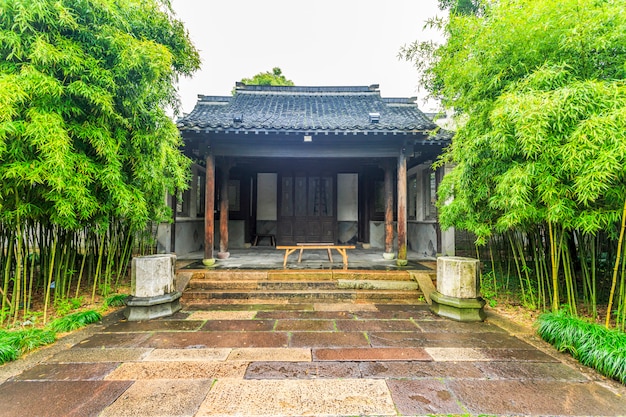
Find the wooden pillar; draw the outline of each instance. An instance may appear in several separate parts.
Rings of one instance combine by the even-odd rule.
[[[393,228],[393,178],[392,163],[388,163],[384,165],[384,187],[385,209],[385,253],[391,253],[393,250],[393,237],[394,233]]]
[[[407,260],[407,178],[407,167],[405,151],[402,149],[398,158],[397,171],[397,192],[398,196],[397,211],[397,224],[398,246],[398,259]]]
[[[213,259],[214,237],[215,226],[214,217],[214,209],[215,203],[214,199],[215,195],[215,163],[214,158],[211,154],[206,157],[206,170],[205,193],[205,207],[204,212],[205,220],[204,255],[204,259]]]
[[[227,257],[229,242],[228,226],[229,214],[229,204],[228,187],[230,170],[231,166],[228,160],[225,160],[223,165],[220,170],[221,174],[220,195],[220,252],[223,257]]]

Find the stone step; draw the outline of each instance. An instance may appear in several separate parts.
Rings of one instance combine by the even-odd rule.
[[[247,280],[300,281],[315,280],[315,281],[344,279],[367,280],[401,280],[412,281],[410,271],[404,270],[392,270],[388,271],[382,270],[304,270],[238,270],[234,269],[226,270],[212,270],[179,270],[177,275],[192,280],[232,281]],[[429,271],[416,271],[419,273],[429,273]]]
[[[289,290],[255,291],[223,290],[219,291],[207,290],[189,290],[184,293],[183,298],[185,302],[193,303],[217,301],[231,300],[235,301],[252,300],[263,300],[264,302],[270,300],[286,302],[350,302],[367,301],[384,303],[411,302],[422,302],[420,296],[422,295],[420,291],[384,290],[301,290],[293,291]]]
[[[179,272],[179,279],[187,279],[188,283],[183,294],[183,301],[197,303],[230,300],[230,302],[249,302],[254,299],[263,302],[312,302],[319,301],[354,302],[363,301],[413,303],[424,299],[424,295],[417,282],[416,275],[426,281],[433,281],[435,277],[434,271],[416,271],[342,270],[208,270]]]

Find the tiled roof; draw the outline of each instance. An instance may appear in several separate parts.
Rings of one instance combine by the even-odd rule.
[[[178,124],[179,130],[225,131],[229,130],[276,131],[339,131],[362,132],[420,132],[429,131],[438,127],[418,109],[414,99],[402,98],[382,98],[377,85],[366,87],[309,87],[287,86],[250,86],[238,83],[235,96],[198,96],[198,101],[192,112],[179,120]]]

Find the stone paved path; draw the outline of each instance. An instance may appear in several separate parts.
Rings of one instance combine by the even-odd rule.
[[[626,388],[584,369],[533,336],[532,329],[523,329],[491,314],[486,323],[458,323],[433,316],[425,306],[354,304],[289,304],[281,305],[233,305],[187,306],[173,317],[145,322],[124,322],[120,313],[107,317],[101,325],[93,325],[19,361],[0,367],[0,416],[403,416],[449,414],[601,416],[626,415]]]

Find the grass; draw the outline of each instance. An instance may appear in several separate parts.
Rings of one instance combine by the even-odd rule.
[[[48,329],[25,329],[27,330],[9,331],[0,331],[0,364],[15,360],[25,353],[54,342],[56,339],[56,333]]]
[[[593,368],[604,375],[626,384],[626,333],[616,330],[607,329],[603,326],[570,316],[564,313],[544,313],[538,319],[538,333],[546,341],[550,343],[558,349],[569,353],[582,364]]]
[[[87,311],[76,312],[50,322],[48,327],[52,330],[59,333],[73,331],[92,323],[99,321],[102,317],[100,313],[94,310],[85,310]]]
[[[66,316],[55,320],[51,322],[43,329],[34,328],[15,330],[0,330],[0,365],[17,359],[22,355],[43,346],[53,343],[56,339],[57,333],[61,333],[75,330],[100,320],[102,316],[98,311],[92,310],[88,310],[70,314]]]

